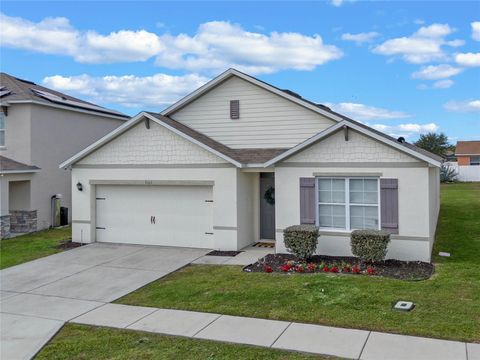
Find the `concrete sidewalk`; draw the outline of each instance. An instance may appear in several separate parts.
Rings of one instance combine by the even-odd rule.
[[[236,343],[318,354],[328,355],[351,359],[380,360],[480,360],[480,345],[460,342],[391,334],[298,323],[206,313],[132,306],[117,304],[104,304],[72,320],[76,323],[144,331],[171,335]]]

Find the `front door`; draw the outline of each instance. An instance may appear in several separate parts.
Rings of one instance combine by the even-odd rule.
[[[274,185],[274,173],[260,173],[260,235],[261,239],[275,239],[275,222]]]

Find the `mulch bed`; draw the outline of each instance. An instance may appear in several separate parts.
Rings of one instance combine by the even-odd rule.
[[[233,257],[241,253],[243,251],[224,251],[214,250],[206,254],[206,256],[228,256]]]
[[[275,272],[287,274],[296,273],[304,274],[313,273],[336,273],[344,275],[362,275],[380,276],[404,280],[424,280],[430,278],[434,272],[434,265],[430,263],[415,261],[409,261],[389,260],[371,265],[366,264],[357,258],[353,257],[341,257],[314,255],[307,263],[299,261],[293,254],[270,254],[254,263],[243,268],[244,272]],[[359,272],[355,274],[354,271]]]
[[[72,242],[71,238],[67,240],[61,241],[57,246],[56,244],[55,248],[60,249],[70,249],[79,247],[85,245],[85,244],[80,243],[76,242]]]

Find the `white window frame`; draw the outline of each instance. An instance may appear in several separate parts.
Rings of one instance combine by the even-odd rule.
[[[6,146],[6,121],[5,117],[6,117],[4,112],[0,110],[0,116],[4,117],[3,118],[3,126],[5,127],[1,128],[0,127],[0,132],[3,132],[3,137],[4,141],[2,145],[2,143],[0,143],[0,149],[4,149]]]
[[[480,155],[472,155],[474,156],[470,156],[470,164],[468,165],[473,166],[479,166],[480,164]],[[475,158],[475,160],[476,161],[472,161],[472,158]],[[477,161],[476,157],[477,158],[479,158]]]
[[[377,206],[378,214],[378,225],[377,229],[381,231],[381,205],[380,178],[373,176],[317,176],[315,179],[315,201],[316,211],[315,209],[316,217],[316,226],[320,228],[320,230],[324,231],[341,232],[351,232],[355,230],[350,228],[350,206]],[[341,205],[345,206],[345,228],[320,227],[319,222],[319,184],[319,179],[337,179],[344,180],[345,186],[345,203],[321,203],[324,205]],[[377,180],[377,204],[350,204],[350,179],[373,179]]]

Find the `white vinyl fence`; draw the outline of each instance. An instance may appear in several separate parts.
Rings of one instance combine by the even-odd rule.
[[[480,166],[459,166],[457,162],[446,162],[445,165],[449,166],[454,169],[458,174],[458,180],[463,182],[467,182],[480,181]]]

